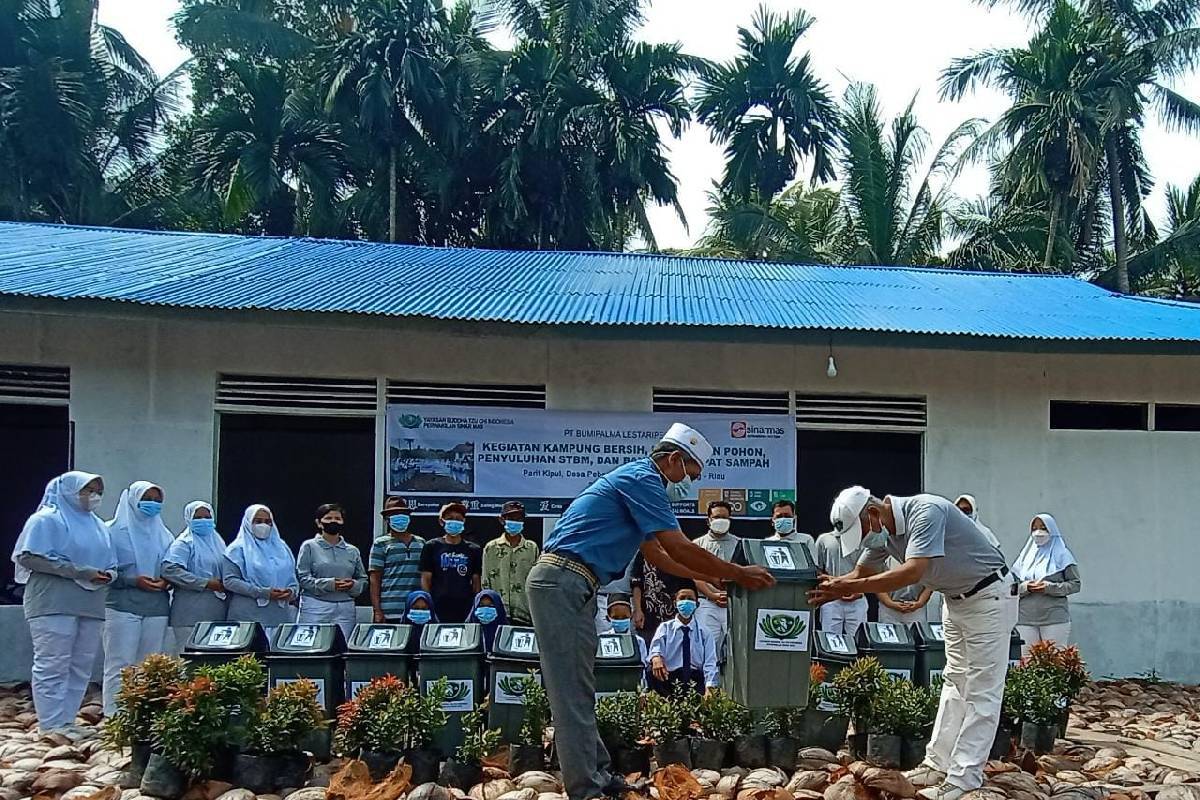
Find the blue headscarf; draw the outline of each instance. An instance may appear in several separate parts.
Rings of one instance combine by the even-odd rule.
[[[213,514],[212,505],[202,501],[192,501],[185,506],[184,513],[185,528],[172,543],[163,560],[180,566],[197,577],[206,578],[221,577],[221,562],[226,549],[226,543],[218,532],[198,534],[193,531],[192,524],[196,512],[203,507]],[[225,592],[213,592],[219,599],[225,599]]]
[[[413,590],[408,593],[405,602],[406,613],[413,608],[413,604],[416,600],[420,599],[425,601],[429,610],[431,615],[430,622],[435,623],[439,621],[437,615],[435,605],[431,594],[423,590]],[[415,625],[419,630],[422,626],[412,622],[406,618],[405,621]]]
[[[72,470],[48,482],[38,510],[28,519],[14,546],[11,557],[15,567],[15,580],[22,585],[28,581],[31,572],[16,562],[19,556],[26,553],[104,571],[114,570],[118,563],[108,528],[94,513],[82,507],[78,493],[99,475]],[[95,591],[106,585],[79,577],[74,582],[88,591]]]
[[[479,622],[482,627],[485,652],[491,653],[496,633],[500,626],[507,624],[507,617],[505,608],[500,594],[493,589],[483,589],[475,596],[468,618],[468,622]],[[482,623],[474,616],[482,598],[491,598],[493,606],[497,612],[497,617],[492,623],[486,624]]]
[[[299,595],[295,558],[287,545],[282,539],[274,522],[274,515],[267,506],[255,504],[245,510],[239,534],[228,547],[225,554],[240,570],[244,579],[253,586],[293,590],[294,597]],[[252,534],[253,519],[260,509],[272,514],[271,530],[268,538],[261,540]],[[261,608],[273,601],[257,597],[256,602]],[[286,608],[290,603],[285,600],[275,600],[276,605]]]

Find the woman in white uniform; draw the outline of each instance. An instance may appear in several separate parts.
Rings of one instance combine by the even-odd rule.
[[[148,655],[165,651],[170,607],[169,585],[161,576],[161,564],[174,538],[160,518],[164,496],[161,488],[149,481],[137,481],[123,492],[117,506],[116,517],[108,523],[118,566],[118,576],[107,594],[103,640],[105,655],[103,694],[105,715],[116,713],[116,696],[121,686],[121,670],[138,663]]]
[[[1023,655],[1027,655],[1030,645],[1043,641],[1050,641],[1064,647],[1069,643],[1071,624],[1068,596],[1081,590],[1081,580],[1075,558],[1065,542],[1054,518],[1048,514],[1040,514],[1031,521],[1029,540],[1011,569],[1019,583],[1019,610],[1017,628],[1024,643]]]
[[[934,591],[917,583],[894,590],[889,593],[877,593],[878,607],[878,622],[883,623],[899,623],[907,625],[913,623],[930,621],[929,603]],[[894,559],[889,559],[888,569],[895,569],[901,564]],[[940,621],[940,608],[939,616],[932,619]]]
[[[54,478],[47,486],[39,509],[28,519],[11,553],[17,582],[25,585],[23,607],[33,644],[32,694],[41,731],[57,730],[73,724],[90,679],[101,644],[107,587],[116,577],[117,561],[106,525],[95,515],[103,494],[103,481],[98,475],[75,471]]]
[[[297,561],[298,578],[301,591],[299,622],[338,624],[348,639],[353,629],[356,615],[354,599],[362,594],[367,585],[367,576],[358,548],[346,542],[342,535],[344,512],[341,506],[336,504],[323,504],[316,509],[317,536],[301,544]]]
[[[955,505],[978,526],[992,545],[999,548],[999,541],[990,528],[982,523],[979,518],[978,505],[974,496],[967,494],[962,494],[955,500]]]
[[[271,510],[263,505],[251,505],[245,510],[238,535],[226,550],[222,563],[221,577],[224,588],[229,594],[227,620],[240,622],[257,621],[272,635],[276,626],[295,621],[296,615],[295,603],[299,596],[295,559],[276,527]]]
[[[170,616],[170,624],[175,636],[177,650],[182,652],[196,623],[204,621],[224,621],[226,617],[226,594],[220,577],[226,544],[217,531],[212,506],[204,501],[194,501],[187,504],[184,511],[185,528],[176,538],[169,549],[162,565],[162,574],[174,587]]]

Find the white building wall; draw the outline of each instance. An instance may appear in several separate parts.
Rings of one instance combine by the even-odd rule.
[[[825,377],[827,347],[707,342],[686,334],[670,341],[634,336],[621,340],[571,339],[538,333],[473,335],[469,327],[405,326],[390,320],[211,316],[123,308],[72,315],[61,312],[0,311],[0,362],[70,366],[77,466],[107,475],[111,489],[146,476],[168,487],[168,517],[177,520],[186,499],[213,496],[216,453],[214,393],[219,372],[327,377],[372,377],[469,383],[545,383],[549,407],[563,409],[649,411],[653,387],[907,394],[928,397],[924,482],[927,490],[950,496],[966,491],[978,496],[984,521],[996,532],[1010,558],[1016,556],[1035,512],[1054,513],[1080,562],[1084,591],[1072,599],[1077,638],[1097,676],[1152,671],[1173,679],[1200,679],[1200,582],[1193,577],[1197,548],[1192,517],[1196,477],[1200,472],[1200,433],[1049,431],[1049,399],[1200,402],[1200,356],[1070,355],[834,346],[839,377]],[[116,490],[107,493],[105,513],[117,499]]]

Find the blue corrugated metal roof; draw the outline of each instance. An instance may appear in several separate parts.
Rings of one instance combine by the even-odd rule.
[[[1055,340],[1200,342],[1200,306],[1121,296],[1072,278],[908,268],[834,267],[612,253],[489,251],[296,238],[269,238],[197,233],[173,233],[0,222],[0,295],[68,299],[94,299],[191,308],[354,313],[453,320],[562,325],[754,327],[790,330],[863,331]]]

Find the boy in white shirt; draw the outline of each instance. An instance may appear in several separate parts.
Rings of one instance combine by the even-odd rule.
[[[647,676],[648,687],[663,695],[669,695],[680,682],[691,686],[698,692],[707,692],[719,686],[719,674],[714,640],[694,618],[697,605],[695,588],[680,588],[675,595],[677,613],[675,617],[660,624],[649,646],[650,666]]]

